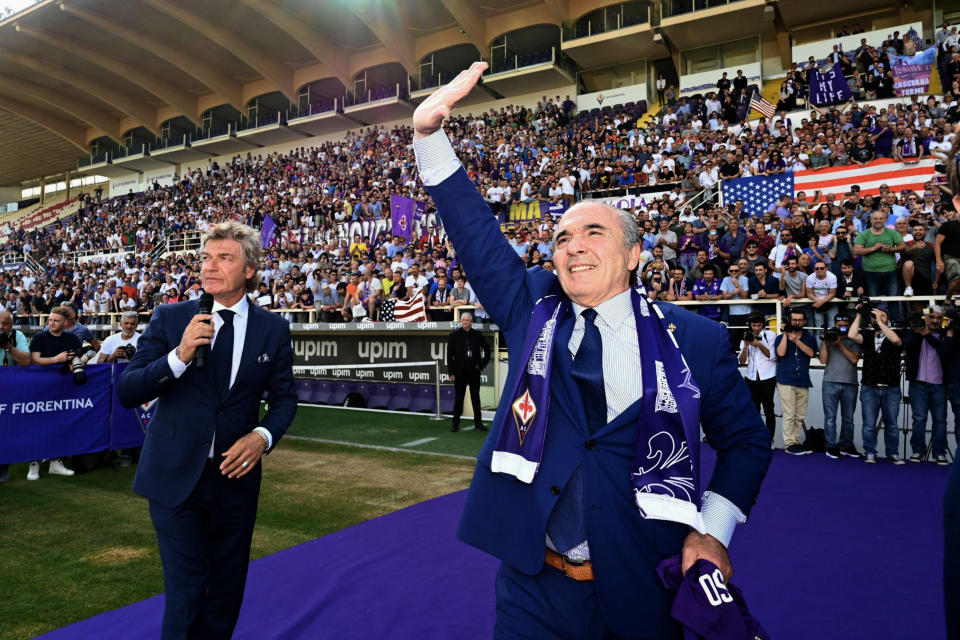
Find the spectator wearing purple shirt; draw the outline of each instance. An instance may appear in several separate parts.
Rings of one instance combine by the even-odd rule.
[[[721,298],[721,282],[717,278],[717,267],[713,264],[708,264],[702,268],[703,277],[697,280],[694,285],[692,292],[696,300],[701,301],[706,301],[717,300]],[[721,316],[721,312],[718,306],[712,305],[701,305],[698,310],[699,314],[714,320],[719,321]]]

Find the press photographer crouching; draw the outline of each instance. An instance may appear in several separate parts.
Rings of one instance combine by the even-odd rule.
[[[743,334],[740,344],[739,363],[748,367],[744,376],[753,401],[759,412],[762,406],[767,428],[773,437],[775,430],[774,398],[776,389],[777,358],[774,352],[775,333],[765,327],[764,316],[760,314],[751,314],[748,322],[749,328]]]
[[[31,360],[27,339],[22,332],[13,329],[13,318],[9,311],[0,308],[0,366],[30,366]],[[0,483],[9,482],[9,464],[0,464]]]
[[[898,454],[899,440],[898,419],[901,396],[900,386],[902,341],[889,325],[886,302],[882,302],[874,306],[868,298],[862,297],[857,307],[858,312],[851,325],[849,338],[863,347],[863,368],[860,397],[862,412],[862,434],[866,463],[876,464],[878,419],[882,411],[884,427],[885,454],[888,461],[895,465],[906,464]]]
[[[928,412],[932,418],[932,459],[942,466],[949,466],[946,455],[947,447],[946,420],[947,399],[941,355],[943,308],[938,305],[925,309],[923,313],[910,314],[908,318],[909,331],[905,339],[906,365],[906,376],[910,383],[909,390],[912,408],[911,462],[921,462],[927,455],[926,435],[926,426]]]
[[[36,334],[32,339],[29,346],[32,364],[42,366],[70,366],[72,360],[80,354],[83,346],[79,338],[75,334],[65,331],[65,326],[70,318],[70,310],[61,306],[52,309],[47,320],[47,331],[42,331]],[[66,467],[60,459],[50,460],[49,473],[53,475],[73,476],[74,472]],[[39,480],[39,460],[29,463],[28,480]]]
[[[862,354],[861,346],[849,337],[850,319],[846,314],[838,314],[834,320],[834,326],[824,331],[819,356],[820,361],[824,366],[822,388],[822,402],[824,413],[824,424],[826,451],[826,456],[836,460],[842,455],[853,457],[861,457],[853,442],[855,413],[857,404],[858,382],[857,364]],[[841,427],[839,441],[837,439],[836,422],[838,405],[840,410]]]
[[[98,363],[128,362],[136,352],[137,344],[141,334],[136,331],[138,324],[138,316],[136,312],[130,311],[123,313],[120,320],[121,332],[113,334],[106,338],[102,344],[98,357]]]

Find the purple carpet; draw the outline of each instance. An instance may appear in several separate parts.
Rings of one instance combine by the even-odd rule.
[[[941,498],[948,470],[929,464],[895,467],[883,463],[871,466],[847,458],[836,462],[818,454],[796,458],[777,452],[750,523],[738,528],[731,550],[736,582],[744,591],[752,611],[775,640],[819,638],[869,639],[914,638],[933,640],[945,637],[940,570],[942,557]],[[461,492],[438,498],[266,557],[251,564],[244,606],[235,637],[247,639],[476,639],[491,638],[494,614],[492,586],[497,564],[493,559],[458,542],[453,536],[466,493]],[[41,637],[50,640],[158,638],[162,595],[68,626]],[[705,467],[713,467],[714,452],[705,450]]]

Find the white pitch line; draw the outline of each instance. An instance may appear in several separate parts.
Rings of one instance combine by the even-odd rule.
[[[384,451],[409,453],[413,453],[419,455],[425,455],[451,458],[465,460],[476,461],[476,456],[471,456],[419,450],[403,449],[397,447],[393,447],[327,439],[293,435],[285,435],[284,438],[289,439],[353,447]]]
[[[416,446],[427,443],[438,439],[435,437],[427,437],[399,445],[401,447],[411,447]]]

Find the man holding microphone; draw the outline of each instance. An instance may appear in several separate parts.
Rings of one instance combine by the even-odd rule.
[[[201,278],[205,293],[200,300],[158,307],[138,344],[137,352],[118,382],[119,401],[128,409],[158,398],[132,489],[149,500],[164,572],[166,598],[161,638],[230,639],[242,602],[261,479],[260,457],[271,450],[285,433],[296,412],[290,329],[283,319],[248,302],[247,294],[256,290],[261,238],[255,230],[232,221],[213,226],[207,233],[203,244]],[[266,390],[269,411],[259,419],[260,400]]]

